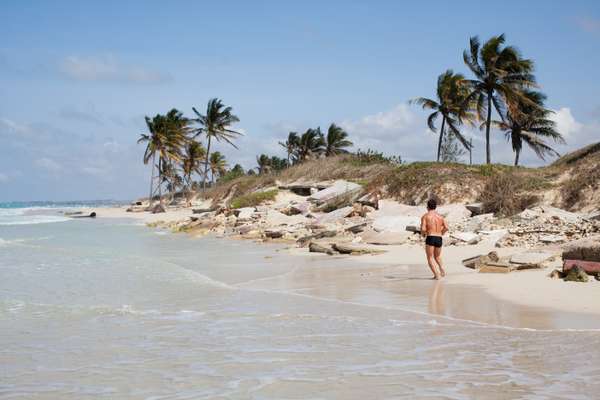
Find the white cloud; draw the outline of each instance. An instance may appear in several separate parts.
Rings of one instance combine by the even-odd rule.
[[[141,66],[127,65],[120,62],[112,55],[107,55],[92,57],[85,57],[72,55],[65,58],[60,65],[60,71],[69,78],[80,81],[128,82],[137,83],[159,83],[170,80],[170,76]]]
[[[53,173],[59,172],[63,169],[61,165],[57,162],[52,159],[45,157],[43,157],[35,161],[36,166],[43,169]]]
[[[556,111],[552,114],[551,118],[556,124],[557,130],[567,139],[571,138],[575,134],[581,131],[584,125],[576,121],[571,112],[570,108],[564,107]]]

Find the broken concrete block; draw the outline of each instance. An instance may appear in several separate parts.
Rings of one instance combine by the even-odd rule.
[[[283,237],[284,233],[283,231],[279,230],[265,230],[264,233],[267,238],[276,239],[274,238],[279,238]]]
[[[526,252],[520,253],[510,256],[510,262],[514,264],[526,265],[539,268],[545,263],[552,260],[556,256],[554,253],[546,252],[541,252],[530,251]]]
[[[376,245],[400,245],[406,243],[408,239],[412,234],[406,232],[402,233],[388,232],[381,232],[369,231],[371,232],[366,232],[361,235],[363,243],[366,243]]]
[[[348,216],[354,212],[354,208],[352,206],[348,206],[330,212],[321,216],[317,218],[317,223],[321,223],[321,224],[338,222],[340,220]]]
[[[462,263],[465,267],[475,269],[479,268],[483,265],[487,263],[498,262],[500,257],[498,255],[494,250],[486,255],[481,255],[469,258],[462,261]]]
[[[587,261],[600,262],[600,238],[596,238],[588,239],[584,239],[570,243],[564,249],[562,254],[563,260],[569,259],[572,260],[580,260]]]
[[[514,267],[510,266],[509,264],[499,263],[490,263],[484,265],[480,268],[479,268],[478,272],[483,273],[509,273],[513,271]]]
[[[367,225],[367,223],[365,222],[363,223],[357,224],[346,228],[346,231],[355,234],[362,232],[363,232]]]
[[[561,243],[565,241],[566,241],[566,237],[563,235],[553,234],[555,235],[550,234],[552,235],[542,235],[539,237],[539,241],[543,243],[550,244],[557,243]]]
[[[473,232],[455,232],[450,235],[450,236],[460,241],[465,242],[469,244],[474,244],[478,243],[481,239],[479,235]]]
[[[404,216],[381,216],[376,218],[373,222],[373,229],[379,232],[397,232],[395,233],[405,232],[407,226],[420,226],[420,217]]]
[[[255,212],[255,208],[253,207],[243,207],[245,208],[240,208],[233,211],[236,216],[240,219],[245,220],[251,219],[253,215]]]
[[[600,273],[600,262],[589,261],[575,260],[567,260],[569,259],[563,261],[563,272],[566,272],[573,268],[573,267],[578,266],[584,270],[587,273],[591,275],[596,275]]]
[[[346,196],[350,197],[354,195],[358,196],[362,190],[362,186],[358,184],[351,182],[343,180],[339,180],[334,182],[332,186],[313,194],[309,195],[309,200],[316,202],[318,204],[322,204],[326,203],[331,202],[342,197]]]
[[[376,249],[369,247],[352,244],[344,243],[334,243],[332,248],[342,254],[350,254],[354,255],[367,254],[378,254],[386,251],[380,249]]]

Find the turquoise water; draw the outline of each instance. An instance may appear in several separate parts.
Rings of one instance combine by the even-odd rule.
[[[45,223],[60,222],[69,220],[62,213],[66,211],[75,210],[80,207],[109,207],[122,205],[128,203],[123,201],[107,200],[94,200],[92,201],[64,201],[60,202],[46,201],[14,202],[0,202],[0,226],[7,225],[23,225]]]
[[[470,399],[592,399],[600,392],[600,331],[518,329],[437,316],[417,309],[423,298],[403,296],[406,286],[391,283],[356,286],[334,280],[336,273],[352,271],[356,266],[344,266],[334,259],[290,257],[278,247],[211,238],[198,239],[147,228],[132,220],[100,219],[38,221],[43,217],[63,217],[56,209],[35,205],[10,216],[11,224],[0,225],[0,399],[381,399],[385,398]],[[405,281],[411,287],[434,284],[428,281]]]

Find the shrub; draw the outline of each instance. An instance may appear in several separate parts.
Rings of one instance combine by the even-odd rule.
[[[531,189],[531,178],[520,176],[511,172],[493,174],[488,180],[479,198],[483,204],[484,213],[494,213],[503,216],[510,216],[516,214],[533,205],[540,200],[537,195],[525,192]]]
[[[378,152],[374,150],[369,149],[365,151],[359,149],[356,153],[345,159],[352,164],[357,166],[361,166],[375,164],[387,164],[398,165],[402,164],[402,160],[400,156],[385,156],[382,152]]]
[[[235,209],[246,207],[251,207],[259,205],[264,202],[274,200],[278,193],[278,190],[269,190],[271,191],[256,192],[240,196],[233,199],[231,203],[231,207]]]
[[[564,207],[569,209],[576,205],[582,198],[582,195],[585,189],[592,188],[597,188],[600,183],[600,170],[594,167],[591,168],[581,169],[570,179],[566,181],[561,189],[561,193]]]

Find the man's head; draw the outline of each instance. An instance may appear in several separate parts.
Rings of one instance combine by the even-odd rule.
[[[430,210],[435,210],[437,206],[437,201],[434,199],[429,199],[427,203],[427,209]]]

